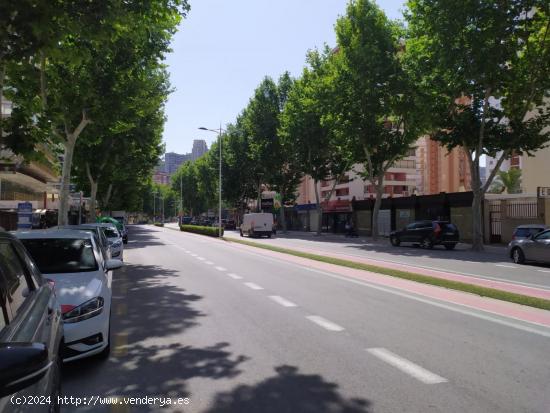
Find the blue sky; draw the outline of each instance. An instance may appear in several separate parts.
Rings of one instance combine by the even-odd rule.
[[[305,61],[305,55],[308,49],[335,44],[334,24],[338,16],[344,14],[347,0],[239,0],[235,1],[219,0],[190,0],[191,8],[187,18],[183,20],[172,44],[173,53],[167,56],[172,87],[176,90],[169,97],[166,108],[167,119],[164,132],[165,150],[181,153],[190,152],[193,139],[204,139],[210,144],[216,138],[216,134],[197,130],[199,126],[214,128],[233,122],[236,117],[247,104],[256,87],[267,74],[275,79],[287,69],[293,76],[299,76]],[[402,0],[379,0],[378,3],[390,18],[401,18]]]

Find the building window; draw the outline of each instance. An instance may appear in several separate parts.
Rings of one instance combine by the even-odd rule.
[[[321,194],[322,197],[325,198],[327,197],[330,192],[329,190],[325,190],[327,191],[322,191]]]
[[[395,162],[392,166],[392,167],[397,168],[403,168],[412,169],[416,169],[416,161],[414,160],[409,160],[403,159]]]
[[[349,188],[339,188],[341,189],[336,189],[336,196],[345,196],[349,195]]]
[[[330,185],[330,181],[326,180],[321,180],[321,187],[326,187]]]
[[[406,154],[407,158],[408,157],[416,156],[416,148],[409,148]]]

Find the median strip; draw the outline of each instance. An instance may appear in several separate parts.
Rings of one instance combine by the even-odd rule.
[[[431,285],[474,294],[481,296],[546,310],[550,310],[550,301],[542,298],[528,296],[511,292],[456,281],[399,270],[337,258],[330,257],[264,244],[260,244],[249,241],[223,237],[224,240],[258,248],[291,255],[335,265],[362,270]]]

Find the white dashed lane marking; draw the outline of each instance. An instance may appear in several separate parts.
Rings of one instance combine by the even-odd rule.
[[[327,330],[332,331],[342,331],[345,329],[344,328],[322,317],[313,315],[311,316],[307,316],[306,318],[311,321]]]
[[[228,273],[227,275],[232,278],[238,280],[243,278],[243,277],[233,273]]]
[[[495,266],[506,268],[516,268],[515,266],[503,264],[495,264]]]
[[[206,264],[210,265],[214,265],[214,263],[210,261],[205,261]]]
[[[223,272],[227,271],[227,269],[223,267],[219,266],[214,267],[219,271]]]
[[[416,379],[426,384],[435,384],[447,382],[448,380],[436,374],[429,371],[406,359],[399,356],[384,348],[371,348],[366,350],[371,354]]]
[[[277,303],[285,307],[295,307],[298,306],[294,303],[282,297],[278,296],[270,296],[268,297]]]
[[[247,282],[243,284],[250,288],[254,290],[263,290],[263,287],[260,286],[254,283],[250,282]]]

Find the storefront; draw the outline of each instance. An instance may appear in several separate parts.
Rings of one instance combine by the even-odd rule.
[[[316,209],[316,204],[307,203],[307,204],[295,205],[293,209],[294,215],[292,222],[292,230],[309,231],[313,231],[312,227],[316,229],[316,222],[311,222],[317,218]]]
[[[352,206],[350,200],[336,200],[332,201],[321,203],[323,212],[322,225],[322,232],[345,233],[346,222],[349,222],[352,218]]]

